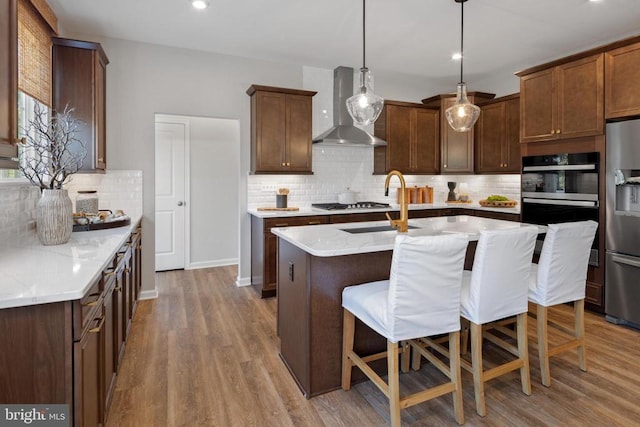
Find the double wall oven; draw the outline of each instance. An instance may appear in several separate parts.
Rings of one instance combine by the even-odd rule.
[[[521,209],[523,222],[545,225],[555,223],[591,220],[598,222],[600,205],[599,194],[599,182],[600,164],[599,153],[595,152],[588,153],[564,153],[551,155],[523,157],[522,182],[522,202]],[[598,255],[599,233],[598,231],[592,247],[590,265],[598,266]],[[541,248],[542,241],[539,241],[537,251]]]

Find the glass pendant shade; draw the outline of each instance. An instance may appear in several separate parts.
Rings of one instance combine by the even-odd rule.
[[[347,99],[346,103],[347,109],[354,122],[360,125],[368,125],[374,123],[381,114],[384,104],[383,98],[373,93],[372,89],[372,76],[368,69],[361,69],[360,84],[360,92]]]
[[[471,103],[467,98],[467,91],[465,83],[459,83],[457,87],[457,95],[455,104],[444,111],[448,122],[453,129],[458,132],[465,132],[471,130],[479,117],[481,109],[477,106]]]

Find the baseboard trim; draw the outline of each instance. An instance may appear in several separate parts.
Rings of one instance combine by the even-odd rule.
[[[145,290],[141,291],[138,299],[140,300],[144,300],[157,299],[158,297],[158,292],[157,288],[152,289],[154,290]]]
[[[226,259],[209,261],[205,261],[190,263],[188,267],[184,269],[188,270],[219,267],[238,264],[238,258],[232,258],[230,259]]]
[[[236,282],[236,286],[239,287],[243,287],[250,286],[251,284],[251,277],[239,277],[238,275]]]

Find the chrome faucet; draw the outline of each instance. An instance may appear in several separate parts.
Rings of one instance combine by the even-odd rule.
[[[392,176],[394,175],[398,177],[401,185],[400,192],[400,220],[393,220],[387,212],[386,215],[392,227],[396,228],[399,233],[406,233],[408,230],[408,200],[406,200],[406,183],[402,173],[396,170],[392,170],[387,176],[385,182],[385,196],[388,196],[389,190],[389,183]]]

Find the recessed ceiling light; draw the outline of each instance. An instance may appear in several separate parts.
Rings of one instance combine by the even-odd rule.
[[[457,52],[453,54],[452,53],[451,59],[454,60],[461,60],[462,56],[462,54],[458,52]]]
[[[209,6],[209,2],[205,0],[192,0],[191,3],[194,8],[200,10],[207,8]]]

